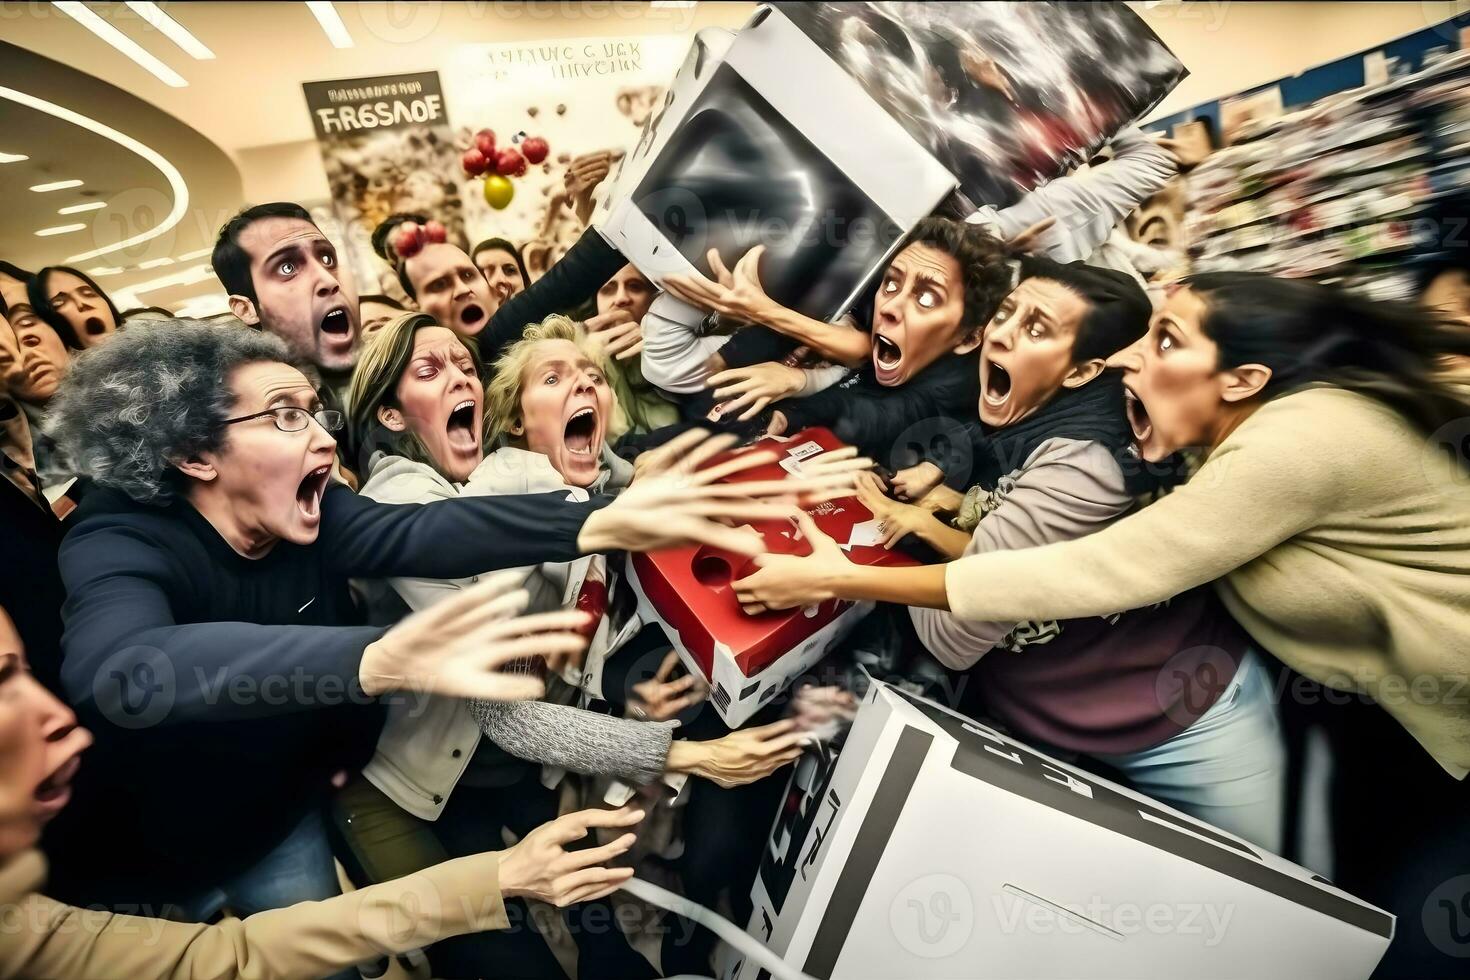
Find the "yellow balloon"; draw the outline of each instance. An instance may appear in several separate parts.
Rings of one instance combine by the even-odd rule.
[[[504,209],[510,202],[514,195],[514,187],[509,179],[499,174],[491,174],[484,179],[483,194],[486,203],[496,210]]]

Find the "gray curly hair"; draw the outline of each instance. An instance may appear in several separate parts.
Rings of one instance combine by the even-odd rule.
[[[180,318],[132,324],[105,344],[73,356],[68,373],[50,404],[47,428],[79,472],[140,502],[164,505],[175,499],[183,478],[171,462],[219,448],[225,436],[223,424],[235,401],[227,378],[236,367],[266,361],[294,364],[284,344],[276,337],[246,328]]]

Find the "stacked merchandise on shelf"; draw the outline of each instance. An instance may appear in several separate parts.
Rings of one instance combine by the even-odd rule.
[[[1436,202],[1470,188],[1470,183],[1470,61],[1470,50],[1432,59],[1421,71],[1331,97],[1244,131],[1237,143],[1212,155],[1190,175],[1186,228],[1194,272],[1242,269],[1340,284],[1379,298],[1410,299],[1416,294],[1416,266],[1452,247],[1470,248],[1470,230],[1429,218]]]

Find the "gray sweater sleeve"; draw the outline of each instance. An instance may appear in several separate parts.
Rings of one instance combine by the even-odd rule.
[[[1108,450],[1098,443],[1057,438],[1040,445],[1013,478],[1002,482],[1006,489],[998,505],[981,519],[964,555],[1023,549],[1085,536],[1106,526],[1127,511],[1134,502],[1125,489],[1123,472]],[[966,620],[947,610],[912,607],[909,611],[917,635],[924,647],[949,669],[962,670],[971,667],[1018,624],[1014,621],[981,622]]]
[[[673,732],[673,723],[630,721],[574,707],[538,701],[498,702],[471,700],[470,709],[486,736],[511,755],[533,762],[555,766],[584,775],[605,775],[639,784],[651,783],[663,774]]]

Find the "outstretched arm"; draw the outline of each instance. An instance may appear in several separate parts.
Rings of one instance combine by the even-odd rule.
[[[520,338],[527,324],[538,323],[549,315],[576,307],[592,298],[603,284],[627,264],[627,260],[593,228],[588,228],[566,254],[539,279],[501,305],[479,335],[479,353],[486,364],[492,363],[504,347]]]

